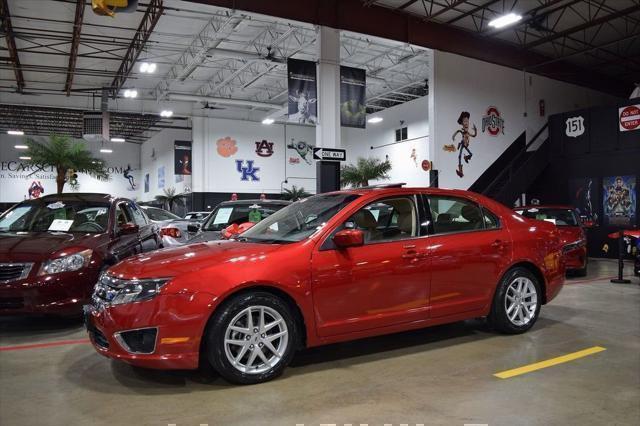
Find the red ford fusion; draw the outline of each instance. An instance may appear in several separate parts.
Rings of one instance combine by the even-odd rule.
[[[207,362],[230,382],[245,384],[262,382],[280,375],[298,349],[486,316],[496,330],[506,333],[522,333],[534,326],[542,305],[556,297],[564,282],[565,268],[558,229],[550,223],[530,220],[485,197],[465,191],[389,186],[335,192],[312,196],[281,209],[232,240],[197,243],[132,257],[110,268],[97,282],[91,304],[85,307],[85,320],[93,345],[100,354],[138,366],[163,369],[197,369],[200,362]]]
[[[588,259],[587,252],[587,237],[580,219],[574,208],[570,206],[554,205],[537,205],[515,208],[516,212],[528,218],[533,219],[547,221],[555,224],[558,228],[562,242],[564,246],[564,250],[567,270],[581,276],[586,276]]]

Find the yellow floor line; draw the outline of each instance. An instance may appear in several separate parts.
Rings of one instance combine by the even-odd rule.
[[[509,378],[542,369],[588,356],[606,350],[606,348],[598,346],[595,346],[590,348],[557,357],[543,361],[538,362],[513,369],[504,371],[494,374],[494,376],[503,379]]]

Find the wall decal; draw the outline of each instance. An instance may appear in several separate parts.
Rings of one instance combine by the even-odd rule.
[[[244,160],[236,160],[236,169],[241,175],[241,181],[260,181],[260,179],[256,173],[261,169],[254,166],[254,160],[248,160],[246,161],[246,166],[243,165],[245,162]]]
[[[628,131],[632,131],[640,129],[640,105],[631,105],[619,108],[619,130],[622,132]]]
[[[463,150],[467,150],[467,154],[464,157],[464,161],[468,164],[473,155],[469,148],[470,142],[470,137],[477,137],[477,128],[475,124],[473,124],[473,133],[469,132],[470,117],[470,113],[466,111],[462,111],[458,119],[457,123],[463,127],[452,134],[452,140],[455,141],[457,134],[460,133],[461,137],[460,141],[457,146],[458,154],[458,168],[455,173],[461,178],[464,176],[462,162],[463,154]]]
[[[123,177],[128,180],[129,184],[129,188],[126,189],[130,190],[135,190],[136,188],[134,177],[130,172],[132,171],[130,164],[127,164],[127,168],[123,170]]]
[[[422,168],[424,171],[428,171],[431,170],[432,166],[431,162],[428,160],[423,160],[421,164]]]
[[[308,164],[312,164],[312,153],[314,146],[309,144],[305,141],[300,141],[296,142],[293,137],[287,147],[289,149],[295,150],[299,158],[294,156],[289,158],[289,164],[297,164],[300,162],[300,158]]]
[[[445,144],[443,147],[443,151],[448,152],[455,152],[456,150],[456,148],[454,144]]]
[[[238,149],[237,145],[236,140],[228,136],[227,137],[221,138],[216,141],[217,149],[218,154],[223,157],[227,158],[237,153]]]
[[[584,121],[584,117],[580,116],[573,117],[567,118],[566,123],[566,128],[565,132],[568,137],[573,137],[575,138],[584,134],[585,130]]]
[[[500,117],[500,113],[496,106],[489,106],[485,114],[482,119],[482,130],[483,134],[486,130],[490,136],[496,136],[500,133],[504,134],[504,119]]]
[[[33,181],[28,189],[29,199],[35,199],[40,197],[42,193],[44,193],[45,190],[43,186],[40,181]]]
[[[264,140],[260,141],[256,141],[255,143],[256,147],[255,151],[258,156],[263,157],[271,157],[274,151],[273,149],[274,143],[272,142],[268,142],[267,140]]]
[[[416,167],[418,166],[417,161],[417,155],[415,147],[414,149],[413,147],[410,156],[410,157],[413,161]]]
[[[636,219],[636,180],[635,176],[612,176],[603,178],[603,201],[604,225],[629,227],[635,225]]]

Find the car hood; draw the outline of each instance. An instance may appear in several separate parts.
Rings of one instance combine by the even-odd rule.
[[[219,240],[221,239],[221,232],[219,231],[200,231],[200,232],[190,239],[188,241],[189,244],[199,242],[203,242]]]
[[[172,248],[164,249],[132,257],[123,261],[109,269],[110,273],[124,279],[172,277],[187,273],[198,271],[213,266],[219,266],[223,264],[234,265],[239,265],[259,259],[263,259],[271,253],[283,249],[286,245],[253,243],[225,240],[189,244]]]
[[[106,234],[85,234],[54,232],[30,232],[12,233],[0,232],[0,261],[5,262],[35,262],[50,258],[52,254],[62,251],[71,247],[95,248],[107,237]]]

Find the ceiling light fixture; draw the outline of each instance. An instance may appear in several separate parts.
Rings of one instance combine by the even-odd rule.
[[[116,142],[121,143],[125,142],[125,140],[126,139],[117,137],[113,137],[109,140],[112,142]]]
[[[142,62],[139,67],[139,71],[142,73],[146,73],[151,74],[155,73],[157,66],[155,63]]]
[[[269,125],[273,124],[276,121],[272,118],[266,117],[268,118],[266,118],[262,120],[262,124]]]
[[[114,152],[110,149],[103,148],[99,150],[101,151],[99,152],[104,153],[110,153]]]
[[[137,90],[133,89],[128,89],[124,91],[124,97],[127,98],[135,98],[139,95],[138,94]]]
[[[173,113],[173,111],[169,110],[163,110],[162,112],[161,110],[160,116],[163,117],[168,118],[172,117]]]
[[[381,117],[372,117],[368,119],[367,122],[373,124],[379,123],[383,121],[383,118]]]
[[[14,147],[15,149],[24,150],[28,149],[28,146],[26,145],[15,145]]]
[[[508,14],[504,15],[490,21],[488,25],[491,27],[498,29],[502,28],[515,23],[521,20],[523,16],[513,13]]]
[[[29,156],[20,156],[19,159],[22,160],[30,160],[33,159]]]
[[[20,136],[24,135],[24,132],[20,130],[9,130],[8,129],[7,134],[11,135]]]

